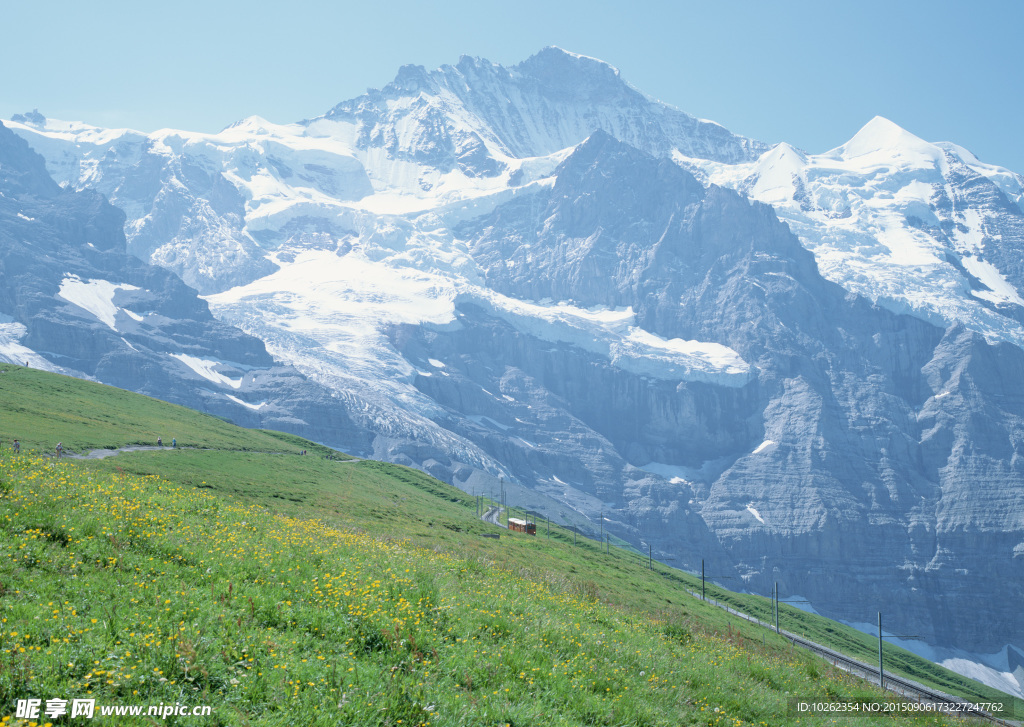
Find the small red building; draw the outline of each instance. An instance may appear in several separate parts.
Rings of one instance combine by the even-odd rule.
[[[508,529],[513,531],[526,533],[532,535],[536,535],[536,523],[517,518],[508,518]]]

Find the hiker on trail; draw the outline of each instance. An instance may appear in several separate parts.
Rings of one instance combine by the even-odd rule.
[[[20,444],[19,440],[15,439],[12,446],[13,448],[14,453],[17,454],[20,452]]]
[[[172,448],[176,448],[176,438],[172,438]]]
[[[157,445],[158,447],[162,447],[163,445],[162,441],[162,437],[158,437],[157,441]]]
[[[56,453],[56,455],[59,459],[62,455],[63,451],[62,443],[58,442],[55,449]]]

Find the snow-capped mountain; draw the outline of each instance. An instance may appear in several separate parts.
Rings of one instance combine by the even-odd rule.
[[[549,47],[511,69],[480,59],[463,57],[458,64],[429,72],[420,66],[404,66],[389,86],[335,106],[321,120],[355,125],[357,147],[386,151],[389,159],[417,162],[446,172],[457,168],[469,177],[497,177],[509,160],[545,156],[569,148],[599,128],[632,146],[659,157],[674,151],[701,158],[733,163],[754,158],[767,147],[758,142],[735,136],[714,122],[699,120],[647,97],[621,80],[618,70],[601,61]]]
[[[61,189],[47,174],[43,159],[0,123],[0,293],[0,360],[97,380],[231,418],[240,423],[289,431],[308,430],[307,421],[314,421],[333,437],[358,436],[344,412],[329,404],[331,393],[301,376],[296,370],[275,362],[261,341],[213,318],[206,303],[172,273],[125,253],[124,215],[96,192]],[[136,433],[154,438],[170,433]]]
[[[1024,344],[1024,237],[1024,178],[1001,167],[985,164],[954,143],[927,143],[884,118],[873,118],[846,144],[819,155],[809,155],[781,143],[752,163],[728,164],[676,155],[676,159],[708,182],[736,189],[753,199],[770,204],[813,253],[824,276],[896,312],[905,312],[944,326],[959,321],[992,339]]]
[[[469,57],[435,71],[407,65],[387,87],[339,104],[319,118],[281,126],[253,117],[215,134],[108,130],[31,116],[10,125],[46,158],[46,168],[65,188],[99,190],[126,213],[127,250],[199,288],[216,319],[261,340],[276,364],[290,366],[324,389],[345,426],[322,431],[308,416],[292,428],[349,450],[415,465],[470,491],[506,479],[515,500],[564,521],[606,517],[606,528],[691,568],[703,558],[716,573],[734,572],[753,591],[767,593],[773,581],[828,614],[858,623],[883,610],[894,628],[923,634],[931,644],[982,655],[1012,683],[1024,632],[1016,605],[1024,594],[1024,396],[1023,179],[950,144],[927,143],[878,118],[845,145],[819,156],[748,140],[647,98],[600,61],[550,48],[510,69]],[[101,323],[110,306],[88,310]],[[86,295],[71,279],[67,295]]]

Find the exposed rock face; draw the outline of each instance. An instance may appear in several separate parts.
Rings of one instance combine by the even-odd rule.
[[[931,643],[971,643],[992,652],[1020,628],[1015,608],[997,607],[993,601],[1017,602],[1024,563],[1012,551],[1024,532],[1020,463],[1022,396],[1013,393],[1024,359],[1018,347],[996,344],[956,326],[946,330],[872,305],[820,277],[811,256],[768,209],[720,189],[706,190],[678,169],[659,175],[661,164],[606,137],[592,138],[564,163],[551,190],[503,206],[459,230],[504,293],[634,307],[644,328],[666,338],[713,340],[732,348],[758,369],[756,379],[740,389],[698,383],[645,381],[571,347],[554,348],[469,306],[459,307],[461,327],[396,336],[396,346],[413,361],[430,355],[444,362],[448,377],[417,378],[417,387],[454,412],[482,414],[492,424],[461,432],[503,462],[520,460],[515,472],[551,472],[530,486],[550,490],[553,476],[613,507],[618,527],[636,539],[671,540],[681,514],[696,511],[751,588],[766,593],[777,579],[785,593],[797,593],[849,620],[864,620],[865,602],[885,612],[894,629],[923,629]],[[631,466],[662,463],[686,474],[669,501],[674,517],[651,523],[651,510],[667,488],[637,485]],[[590,428],[602,437],[515,445],[551,427],[536,420],[548,400],[574,419],[556,428],[561,434]],[[686,564],[716,550],[708,538],[692,539]],[[605,239],[619,245],[602,251]]]
[[[96,380],[221,415],[244,425],[298,431],[334,441],[346,440],[359,447],[366,437],[354,429],[344,412],[330,405],[332,395],[291,369],[275,363],[262,342],[214,319],[205,303],[172,272],[148,264],[125,252],[124,214],[95,192],[61,189],[47,173],[42,158],[6,127],[0,124],[0,292],[0,358]]]
[[[459,149],[491,146],[491,154],[519,159],[549,155],[574,145],[598,129],[651,154],[662,156],[679,149],[688,156],[730,163],[753,160],[769,146],[734,135],[720,125],[698,119],[648,98],[621,79],[618,70],[599,60],[548,47],[514,67],[506,68],[483,59],[462,56],[458,64],[431,71],[410,64],[401,68],[395,80],[383,88],[337,105],[323,117],[328,120],[354,123],[358,130],[357,145],[363,148],[384,148],[392,158],[419,161],[448,172],[457,166]],[[500,170],[497,159],[485,170],[492,175]]]
[[[559,519],[645,543],[677,565],[733,575],[752,590],[804,596],[821,612],[862,623],[882,610],[891,629],[981,654],[1024,643],[1019,611],[1024,581],[1024,475],[1021,471],[1024,333],[1024,179],[948,144],[928,144],[884,120],[874,119],[847,145],[815,157],[783,144],[771,148],[647,99],[602,62],[549,48],[512,69],[469,58],[434,71],[407,65],[386,88],[342,103],[320,118],[285,127],[250,118],[216,135],[116,133],[34,118],[13,126],[46,156],[49,173],[70,189],[98,188],[127,213],[128,250],[174,271],[203,292],[217,320],[218,354],[204,353],[186,334],[146,313],[213,326],[202,302],[139,262],[89,268],[99,251],[121,251],[117,240],[79,237],[77,281],[39,274],[21,280],[2,306],[43,351],[65,326],[48,322],[58,313],[86,318],[115,349],[121,340],[161,355],[115,359],[92,339],[60,349],[90,376],[113,370],[133,387],[174,388],[183,366],[218,394],[188,400],[218,412],[228,393],[247,402],[246,415],[344,448],[416,466],[468,490],[488,490],[502,476],[514,499]],[[93,280],[106,281],[113,326],[68,301]],[[95,203],[97,226],[119,224],[94,196]],[[31,300],[48,313],[28,320],[21,312]],[[245,366],[270,367],[251,383]],[[226,323],[264,342],[264,351]],[[295,368],[280,373],[266,355]]]

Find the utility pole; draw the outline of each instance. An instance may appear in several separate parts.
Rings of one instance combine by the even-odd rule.
[[[649,544],[649,569],[653,570],[652,559],[652,546],[653,545]]]
[[[910,639],[915,640],[923,638],[919,635],[893,634],[887,636],[883,636],[882,631],[881,612],[878,612],[878,628],[879,650],[879,686],[884,688],[883,657],[883,638]]]
[[[883,643],[882,630],[882,621],[881,612],[878,612],[878,628],[879,650],[878,654],[879,672],[879,686],[884,688],[883,667],[883,652],[882,647]]]
[[[702,587],[701,596],[702,600],[706,600],[705,595],[705,569],[704,560],[702,557],[701,566],[701,579]]]
[[[777,635],[779,632],[779,613],[778,590],[778,585],[776,580],[774,587],[774,596],[773,600],[774,610],[775,628]]]

